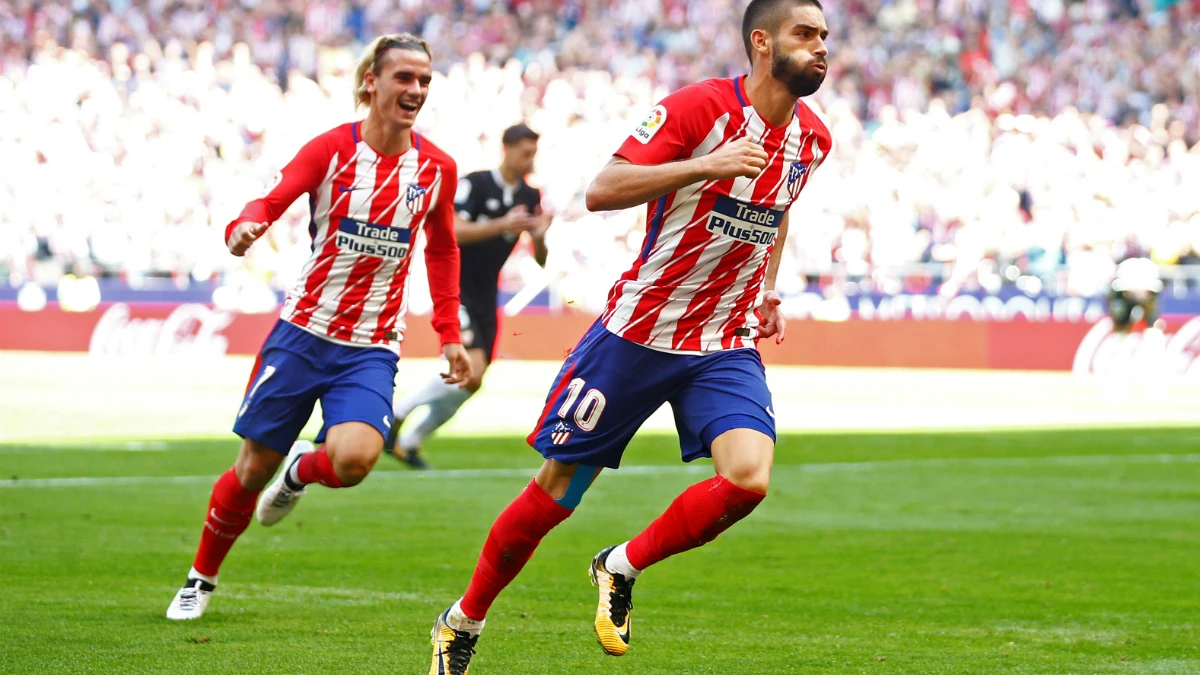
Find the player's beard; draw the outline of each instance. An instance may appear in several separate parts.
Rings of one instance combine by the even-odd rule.
[[[814,71],[809,69],[812,64],[825,62],[814,57],[804,66],[798,65],[793,58],[776,53],[772,55],[771,70],[772,76],[786,86],[791,94],[799,98],[809,96],[818,90],[825,79],[826,71]]]

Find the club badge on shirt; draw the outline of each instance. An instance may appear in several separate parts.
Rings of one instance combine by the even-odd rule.
[[[790,166],[787,178],[787,189],[790,199],[794,201],[798,196],[801,187],[803,183],[801,179],[808,172],[808,167],[804,164],[798,161],[793,161]]]
[[[410,184],[407,188],[405,197],[406,205],[409,211],[414,214],[418,212],[422,204],[422,200],[428,190],[424,187],[416,184]]]

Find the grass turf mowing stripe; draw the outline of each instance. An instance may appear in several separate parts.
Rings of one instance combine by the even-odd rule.
[[[1048,466],[1084,466],[1138,464],[1187,464],[1200,463],[1200,454],[1129,454],[1125,455],[1091,455],[997,458],[960,458],[821,463],[799,465],[801,471],[811,473],[836,473],[877,471],[881,470],[935,468],[1014,468]],[[73,477],[0,481],[0,488],[36,488],[103,487],[158,484],[188,484],[213,482],[217,476],[193,475],[160,477],[142,476],[104,477]],[[520,468],[516,469],[484,469],[434,470],[418,472],[382,471],[375,474],[386,479],[415,479],[508,478],[529,476],[533,469]],[[705,465],[628,466],[619,470],[625,475],[705,474],[712,470]]]

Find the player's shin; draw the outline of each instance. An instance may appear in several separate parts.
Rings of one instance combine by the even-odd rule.
[[[232,467],[219,477],[214,485],[198,550],[193,567],[199,574],[215,580],[219,567],[238,537],[248,527],[254,512],[255,503],[260,491],[245,490]]]
[[[417,408],[423,405],[430,405],[444,397],[450,392],[458,390],[458,386],[446,384],[441,377],[433,377],[423,386],[394,401],[393,410],[394,416],[398,419],[405,419]]]
[[[417,425],[412,432],[403,434],[400,439],[400,447],[405,450],[413,450],[418,448],[439,428],[451,419],[471,395],[469,391],[454,385],[440,383],[442,388],[432,400],[428,401],[428,413]]]
[[[503,511],[492,526],[467,590],[459,604],[464,615],[470,619],[482,621],[499,593],[512,582],[531,557],[544,536],[574,512],[559,504],[536,481],[532,481],[518,497]]]
[[[735,523],[748,515],[767,495],[739,487],[722,476],[717,476],[692,486],[683,492],[658,519],[628,543],[624,552],[630,565],[639,571],[668,557],[706,544]]]

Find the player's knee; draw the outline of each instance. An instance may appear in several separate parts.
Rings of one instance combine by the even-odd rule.
[[[738,487],[748,491],[762,494],[766,494],[769,489],[770,479],[769,472],[760,474],[734,474],[725,478]]]
[[[357,485],[363,481],[373,468],[377,454],[373,457],[363,454],[354,453],[347,456],[342,456],[332,462],[335,474],[342,483],[347,486]]]
[[[234,470],[240,484],[247,490],[256,491],[263,489],[270,482],[284,457],[278,453],[252,441],[246,441],[243,446],[234,464]]]
[[[712,443],[712,454],[717,472],[733,485],[744,490],[766,495],[769,487],[774,454],[774,440],[764,432],[744,428],[731,430],[717,437]]]
[[[721,474],[724,478],[734,485],[744,490],[757,493],[764,494],[768,492],[770,482],[771,464],[743,463],[725,469]]]
[[[334,446],[326,445],[334,471],[340,481],[347,486],[357,485],[363,481],[373,468],[380,454],[382,446],[373,442],[367,442],[363,439],[353,439],[357,441]]]
[[[245,490],[258,491],[264,489],[270,481],[274,474],[276,467],[271,467],[269,470],[265,465],[249,462],[240,462],[235,464],[235,472],[239,482]]]

